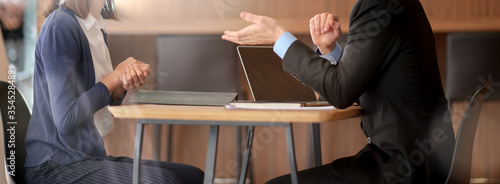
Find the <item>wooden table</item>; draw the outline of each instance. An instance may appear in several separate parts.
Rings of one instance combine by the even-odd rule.
[[[145,124],[179,124],[202,125],[210,125],[209,136],[206,160],[204,184],[213,183],[217,147],[218,133],[220,125],[244,126],[249,126],[247,145],[242,166],[240,178],[240,183],[244,182],[248,165],[248,160],[253,139],[253,132],[254,126],[278,126],[285,127],[286,133],[287,146],[291,171],[292,183],[297,184],[297,170],[295,158],[292,129],[291,123],[308,123],[312,125],[312,130],[314,153],[314,165],[318,166],[322,164],[321,157],[321,147],[319,129],[319,123],[326,123],[338,120],[356,117],[361,114],[361,107],[357,106],[352,106],[345,109],[323,110],[262,110],[234,109],[228,110],[223,107],[211,106],[187,106],[165,105],[145,105],[134,105],[112,106],[108,108],[115,118],[128,119],[138,119],[134,152],[134,164],[133,173],[134,183],[139,183],[140,179],[141,156],[143,132]]]

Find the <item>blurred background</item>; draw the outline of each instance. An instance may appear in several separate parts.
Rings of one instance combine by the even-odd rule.
[[[199,91],[218,91],[239,92],[239,99],[248,99],[248,87],[241,72],[240,62],[236,52],[236,45],[219,39],[224,30],[238,30],[250,24],[239,19],[240,11],[247,11],[276,18],[281,25],[289,30],[305,43],[314,48],[309,35],[308,20],[318,13],[327,12],[338,13],[343,33],[348,33],[350,12],[357,0],[167,0],[114,0],[121,21],[107,21],[106,25],[109,36],[109,47],[114,66],[130,56],[151,64],[153,71],[144,89]],[[457,91],[446,88],[456,78],[448,71],[461,64],[454,64],[458,53],[470,55],[485,49],[500,51],[500,45],[487,43],[500,37],[500,0],[420,0],[432,26],[435,38],[443,87],[447,91]],[[8,60],[7,68],[17,71],[17,86],[31,105],[34,58],[34,48],[37,34],[44,20],[40,10],[47,1],[43,0],[0,0],[0,18],[2,29],[4,49],[0,49],[1,60]],[[208,126],[190,126],[186,125],[166,126],[147,126],[142,158],[166,160],[189,164],[204,168],[208,131]],[[473,153],[472,178],[500,178],[500,142],[495,140],[500,128],[500,103],[493,101],[485,104],[477,131]],[[269,179],[290,172],[286,155],[285,134],[282,129],[257,127],[254,142],[254,150],[249,179],[249,183],[263,183]],[[356,154],[367,142],[359,127],[360,117],[322,125],[323,162],[327,163],[339,158]],[[245,141],[245,127],[222,126],[220,133],[216,178],[234,178],[238,176],[239,153]],[[109,155],[132,157],[136,123],[134,120],[115,120],[115,130],[104,138]],[[295,125],[294,130],[298,168],[302,170],[311,166],[311,157],[309,151],[309,125]],[[492,70],[480,69],[478,73],[472,73],[470,89],[485,83],[498,88],[500,84],[499,68],[487,67],[492,64],[473,58],[465,60],[470,65],[483,66]],[[456,132],[466,105],[463,101],[449,102]],[[1,66],[0,80],[5,80],[6,75],[5,61]],[[497,54],[487,58],[498,64],[500,60]],[[464,51],[454,47],[468,44],[471,48]],[[454,41],[465,36],[476,41]],[[341,45],[345,44],[345,35],[338,41]],[[127,96],[133,95],[135,91],[130,91]],[[457,99],[467,99],[465,95]]]

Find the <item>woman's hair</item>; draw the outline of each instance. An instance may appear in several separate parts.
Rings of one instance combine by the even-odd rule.
[[[70,9],[78,16],[84,19],[89,15],[90,7],[90,1],[92,0],[66,0],[61,6]],[[114,3],[114,0],[106,0],[106,1],[102,10],[101,13],[104,19],[109,19],[118,20]],[[59,7],[59,4],[60,0],[45,0],[45,4],[41,6],[45,7],[44,14],[46,17],[56,9]]]

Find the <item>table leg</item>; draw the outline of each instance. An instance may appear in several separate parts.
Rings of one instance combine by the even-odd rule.
[[[240,175],[239,180],[239,184],[244,184],[246,179],[249,162],[249,159],[251,155],[251,149],[253,141],[254,130],[254,126],[250,126],[248,127],[247,138],[247,142],[245,150],[244,157],[243,161]]]
[[[153,134],[153,160],[159,160],[160,151],[159,146],[160,148],[160,141],[161,125],[157,124],[154,124],[153,127],[154,127]]]
[[[321,166],[322,164],[321,142],[320,131],[320,124],[318,123],[312,123],[311,126],[311,130],[312,130],[311,134],[313,143],[313,154],[314,162],[313,166],[316,167]]]
[[[140,175],[141,163],[142,143],[144,126],[143,122],[142,124],[140,119],[137,124],[136,135],[134,152],[133,169],[133,183],[135,184],[139,184],[140,182]]]
[[[167,137],[168,135],[167,156],[167,161],[171,162],[172,160],[172,156],[173,140],[173,132],[174,126],[173,124],[169,124],[168,126],[169,128],[168,133]]]
[[[209,136],[207,152],[206,161],[205,171],[204,184],[212,184],[214,180],[215,166],[216,161],[217,149],[218,139],[219,125],[210,125]]]
[[[242,134],[243,126],[235,126],[235,149],[236,147],[235,155],[235,159],[237,164],[236,166],[239,170],[236,171],[239,173],[241,173],[243,154],[242,145]],[[247,128],[249,127],[245,126],[243,127]],[[239,179],[239,176],[238,177]]]
[[[285,127],[286,129],[286,139],[289,159],[291,172],[291,176],[292,184],[298,184],[297,173],[297,168],[295,155],[294,148],[293,133],[291,124],[289,124]]]

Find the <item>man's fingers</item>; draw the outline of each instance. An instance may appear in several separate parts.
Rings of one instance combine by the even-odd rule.
[[[316,34],[315,29],[314,25],[315,26],[314,16],[313,18],[311,18],[309,22],[310,32],[311,35]]]
[[[335,29],[333,30],[338,31],[339,34],[341,34],[340,23],[338,20],[338,16],[336,21],[334,17],[334,21],[333,19],[330,24],[331,24],[332,29]]]
[[[239,32],[241,32],[243,29],[239,31],[225,31],[224,32],[225,37],[226,36],[233,37],[238,37]]]
[[[334,29],[338,29],[340,26],[341,25],[337,22],[333,20],[330,22],[330,24],[333,30]]]
[[[233,42],[239,44],[238,41],[239,43],[239,39],[231,34],[224,34],[222,37],[222,39],[228,41]]]
[[[314,18],[315,30],[316,34],[321,34],[321,15],[316,15]]]
[[[332,14],[327,14],[326,16],[326,20],[323,22],[325,23],[323,29],[324,32],[328,32],[332,26],[331,22],[333,21],[334,17],[334,15]]]
[[[222,39],[233,42],[235,42],[239,41],[241,32],[245,31],[244,30],[243,28],[242,30],[236,31],[225,31],[223,37],[222,35]]]
[[[249,22],[256,23],[260,22],[260,21],[262,18],[262,16],[257,15],[247,12],[242,12],[240,15],[240,17],[244,20]]]
[[[322,34],[326,32],[326,27],[328,27],[327,23],[329,22],[326,22],[329,15],[326,13],[322,13],[321,16],[321,23],[320,21],[321,30],[320,30]]]
[[[256,38],[250,34],[247,33],[251,32],[248,30],[252,29],[249,27],[247,27],[239,31],[225,31],[223,37],[222,35],[222,39],[232,42],[242,45],[251,45],[253,40],[254,42]]]

